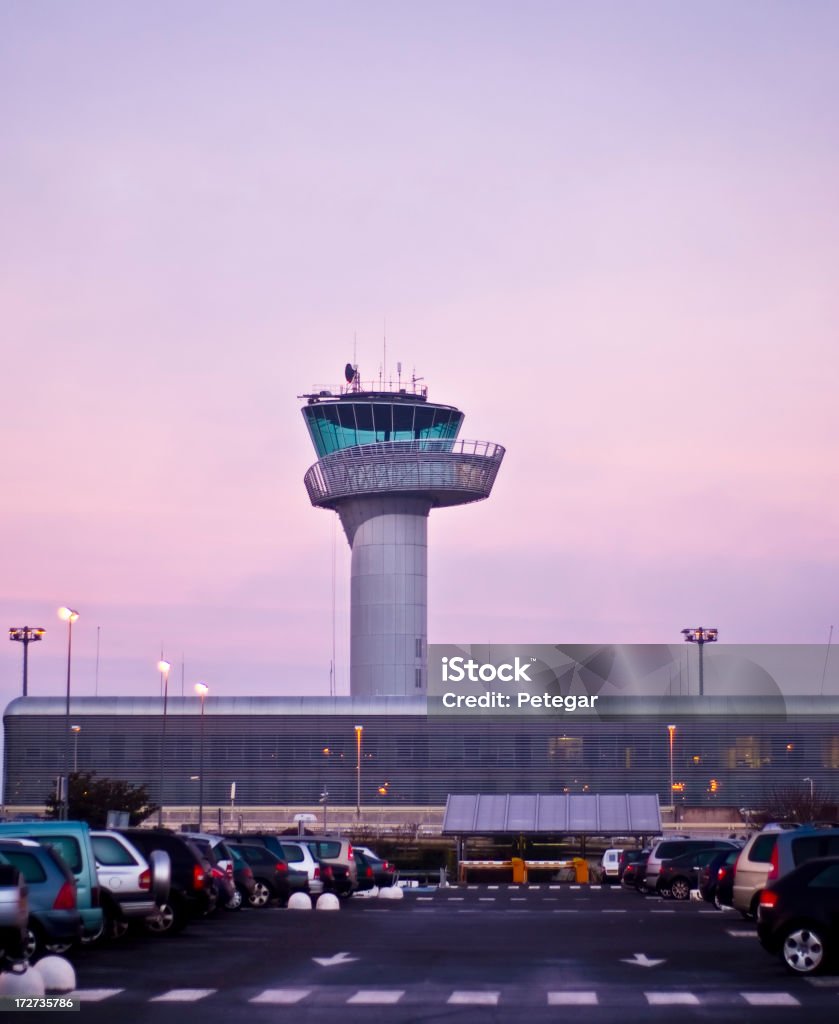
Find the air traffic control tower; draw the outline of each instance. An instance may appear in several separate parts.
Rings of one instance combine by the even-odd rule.
[[[349,363],[345,370],[346,385],[336,394],[328,390],[299,397],[307,399],[302,412],[319,459],[306,473],[304,480],[312,505],[337,511],[351,548],[350,685],[352,697],[424,696],[427,685],[427,522],[430,509],[470,503],[489,497],[505,448],[490,442],[457,440],[464,416],[456,407],[429,403],[426,388],[413,379],[409,383],[362,385],[357,368]]]

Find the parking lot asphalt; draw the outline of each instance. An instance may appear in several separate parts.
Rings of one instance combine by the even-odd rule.
[[[167,938],[130,936],[110,946],[82,950],[73,956],[84,1020],[134,1022],[183,1020],[185,1014],[211,1024],[234,1020],[330,1022],[385,1021],[509,1021],[524,1011],[530,1020],[646,1021],[679,1018],[716,1021],[785,1020],[833,1021],[839,1018],[839,975],[810,980],[792,977],[758,945],[752,926],[733,911],[721,912],[706,904],[676,903],[608,887],[561,885],[512,886],[501,884],[406,891],[404,900],[354,899],[336,912],[303,912],[273,908],[227,913],[193,923],[183,935]]]

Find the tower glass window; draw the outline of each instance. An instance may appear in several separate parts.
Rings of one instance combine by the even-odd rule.
[[[321,457],[347,447],[394,441],[454,441],[458,435],[464,416],[457,408],[417,402],[391,400],[385,401],[362,399],[315,402],[303,408],[303,413],[317,454]]]

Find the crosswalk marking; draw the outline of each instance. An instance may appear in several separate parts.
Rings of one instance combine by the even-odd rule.
[[[598,1005],[598,997],[596,992],[588,991],[569,992],[561,991],[548,992],[548,1006],[569,1006]]]
[[[726,929],[726,932],[729,936],[737,938],[749,938],[754,939],[757,933],[753,930],[731,929]]]
[[[742,992],[741,995],[749,1005],[756,1006],[801,1006],[800,1002],[788,992],[770,992],[752,993]]]
[[[390,1005],[398,1003],[404,994],[404,990],[360,990],[347,1000],[347,1004],[362,1005]]]
[[[312,989],[286,988],[288,989],[269,989],[250,999],[249,1002],[257,1004],[266,1004],[289,1005],[296,1004],[311,994]]]
[[[498,1004],[500,992],[484,991],[454,991],[447,1000],[447,1004],[454,1005],[473,1005],[494,1006]]]
[[[70,997],[77,999],[83,1002],[99,1002],[126,991],[119,987],[118,989],[82,989],[76,990],[70,993]]]
[[[693,993],[687,992],[668,992],[655,991],[651,992],[645,992],[644,994],[650,1006],[683,1005],[699,1006],[699,999]]]
[[[196,1002],[216,992],[216,989],[172,989],[167,992],[152,998],[150,1002]]]

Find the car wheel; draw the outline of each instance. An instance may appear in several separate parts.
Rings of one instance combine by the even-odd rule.
[[[23,949],[23,959],[30,960],[35,956],[39,949],[40,943],[40,939],[36,931],[31,927],[27,927]]]
[[[671,883],[670,889],[672,897],[676,900],[683,901],[688,899],[690,895],[690,887],[689,883],[686,879],[678,878]]]
[[[658,895],[665,899],[669,899],[673,897],[673,893],[670,887],[662,887],[657,890]]]
[[[272,897],[271,891],[264,883],[257,881],[253,891],[248,897],[248,902],[251,907],[261,908],[267,906]]]
[[[60,943],[45,943],[43,948],[46,952],[57,955],[61,955],[70,950],[73,944],[72,942],[64,943],[58,942]],[[89,941],[93,941],[99,936],[95,936]]]
[[[106,929],[106,935],[109,940],[116,941],[125,936],[129,929],[129,922],[122,918],[113,918],[108,921]]]
[[[158,908],[158,913],[145,919],[144,923],[146,930],[153,934],[164,934],[170,932],[173,928],[175,920],[175,914],[174,909],[171,904],[165,903]]]
[[[826,956],[824,946],[820,936],[815,930],[805,927],[798,927],[789,932],[784,941],[782,949],[782,957],[785,965],[790,972],[797,975],[817,973],[824,967]]]
[[[238,887],[236,887],[229,901],[225,905],[225,909],[233,911],[241,909],[243,902],[242,894]]]
[[[726,904],[721,900],[720,895],[718,890],[714,892],[713,902],[715,907],[719,910],[723,910],[726,908]]]

